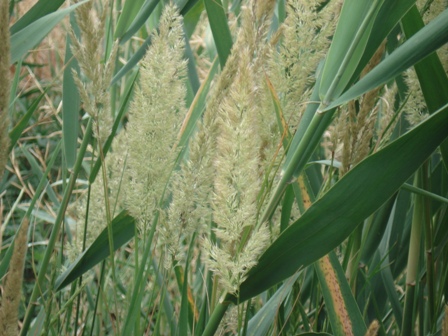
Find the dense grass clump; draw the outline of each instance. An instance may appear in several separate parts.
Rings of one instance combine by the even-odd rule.
[[[298,0],[258,1],[187,0],[174,2],[109,0],[69,1],[41,0],[32,6],[26,1],[0,1],[0,335],[280,335],[448,335],[448,183],[448,9],[445,1]]]

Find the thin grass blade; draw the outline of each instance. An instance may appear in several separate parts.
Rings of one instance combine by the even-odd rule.
[[[249,321],[247,329],[247,336],[262,336],[267,335],[269,331],[273,325],[280,306],[290,294],[294,284],[298,278],[301,272],[299,272],[287,280],[263,306]]]
[[[223,68],[230,53],[233,44],[231,35],[227,20],[226,14],[222,4],[221,0],[204,0],[206,10],[214,40],[217,50],[221,66]]]
[[[413,36],[397,49],[369,73],[338,98],[329,105],[324,111],[327,111],[358,97],[363,94],[393,79],[406,69],[420,61],[448,42],[448,10],[445,10],[435,19]]]
[[[75,70],[79,74],[79,67],[77,61],[73,56],[70,45],[71,45],[71,37],[67,33],[65,55],[65,62],[66,66],[64,70],[63,78],[62,97],[63,95],[62,106],[62,117],[63,121],[62,128],[62,133],[64,141],[64,151],[67,168],[72,169],[76,161],[77,145],[79,126],[79,112],[81,104],[79,92],[74,81],[72,70]],[[76,21],[72,12],[70,15],[71,26],[76,27]]]
[[[12,35],[23,29],[28,26],[32,23],[41,18],[57,10],[66,0],[40,0],[19,19],[10,29],[10,34]]]
[[[117,39],[121,38],[123,34],[129,27],[137,15],[140,11],[144,0],[129,0],[125,2],[122,11],[118,20],[114,34],[114,38]]]
[[[71,283],[109,256],[109,251],[108,228],[106,227],[95,240],[68,268],[64,273],[60,275],[56,281],[55,286],[56,291],[60,290]],[[113,231],[114,251],[126,244],[134,236],[135,228],[135,220],[125,211],[123,211],[114,218],[111,224]]]
[[[319,95],[325,106],[328,104],[342,93],[349,82],[356,69],[365,49],[376,17],[384,0],[348,0],[344,2],[334,37],[328,53],[323,71]]]
[[[160,0],[146,0],[144,4],[140,8],[140,9],[126,29],[126,31],[118,32],[118,26],[115,33],[115,37],[120,39],[120,43],[124,43],[128,41],[138,30],[142,28],[158,4]],[[131,1],[127,1],[126,4],[133,2]]]
[[[38,19],[25,27],[11,36],[11,64],[16,62],[25,55],[28,51],[35,47],[54,27],[58,23],[67,15],[80,6],[87,2],[89,0],[85,0],[66,8],[52,13]]]
[[[37,109],[41,100],[42,100],[47,92],[48,88],[31,104],[31,105],[25,114],[16,125],[10,132],[9,134],[10,140],[10,144],[9,151],[10,153],[19,139],[22,133],[28,125],[28,123],[34,113]]]

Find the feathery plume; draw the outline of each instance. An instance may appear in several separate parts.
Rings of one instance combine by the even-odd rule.
[[[8,133],[9,121],[9,116],[8,112],[9,108],[10,82],[10,75],[9,71],[10,63],[10,45],[9,22],[9,0],[0,0],[0,179],[1,179],[8,159],[9,139]]]
[[[385,89],[380,101],[379,108],[379,114],[380,112],[379,121],[380,124],[377,130],[377,134],[376,135],[378,139],[377,144],[377,149],[379,148],[388,142],[395,127],[399,120],[399,116],[395,116],[395,109],[394,109],[396,97],[398,90],[396,83],[394,82],[390,87],[386,84]]]
[[[3,296],[0,305],[0,336],[8,336],[17,335],[18,331],[18,311],[21,295],[21,291],[25,258],[27,247],[27,238],[29,223],[29,219],[25,217],[19,230],[16,235],[13,252],[9,266],[9,271],[5,280]]]
[[[83,83],[81,75],[75,72],[73,73],[75,82],[77,86],[86,111],[94,119],[94,134],[99,140],[102,145],[109,135],[113,122],[112,113],[110,109],[110,96],[109,87],[113,74],[115,59],[118,48],[118,42],[114,43],[110,56],[106,62],[102,63],[103,53],[103,49],[99,47],[102,43],[104,36],[107,11],[105,8],[99,16],[93,9],[93,0],[77,8],[76,13],[77,22],[80,30],[81,38],[78,40],[72,31],[71,36],[73,53],[77,59],[82,73],[88,81]],[[106,9],[109,3],[105,0],[103,5]]]
[[[409,68],[404,74],[405,81],[408,87],[407,93],[409,97],[406,104],[404,108],[404,112],[407,120],[411,126],[415,126],[425,119],[429,115],[425,101],[420,86],[415,70],[413,68]]]
[[[359,107],[357,107],[354,101],[349,102],[342,111],[336,122],[337,136],[341,141],[343,145],[341,159],[342,167],[340,171],[341,176],[366,157],[372,149],[372,140],[375,134],[375,126],[378,114],[378,105],[377,107],[378,96],[381,88],[376,88],[363,95],[359,102]],[[384,41],[362,72],[361,77],[365,76],[368,73],[380,62],[385,50],[385,43]]]
[[[159,33],[153,35],[152,42],[141,64],[140,88],[136,89],[135,98],[130,109],[127,129],[129,152],[127,160],[125,194],[125,205],[129,212],[143,225],[150,221],[161,200],[166,183],[173,168],[177,153],[175,145],[180,126],[180,121],[185,114],[186,109],[184,99],[186,94],[183,79],[186,75],[186,63],[183,59],[184,47],[182,21],[174,6],[166,6],[160,20]]]
[[[216,224],[215,233],[220,245],[216,245],[208,239],[204,239],[204,249],[209,252],[208,266],[218,277],[225,290],[232,293],[237,293],[239,286],[244,280],[248,270],[256,264],[257,257],[265,247],[270,237],[264,225],[252,234],[247,242],[243,241],[242,234],[256,227],[257,215],[257,196],[260,189],[259,164],[259,153],[260,143],[257,130],[257,117],[253,76],[254,72],[251,63],[252,56],[250,48],[242,46],[239,50],[239,62],[236,76],[227,96],[222,101],[218,110],[218,126],[217,151],[214,163],[216,171],[214,186],[213,213]]]
[[[291,133],[294,133],[294,129],[299,122],[310,96],[312,87],[315,81],[315,72],[320,61],[324,59],[326,50],[328,50],[331,35],[334,33],[335,27],[340,10],[340,1],[331,1],[321,9],[322,1],[318,0],[305,1],[301,0],[292,0],[288,5],[287,10],[288,14],[282,27],[283,35],[283,40],[278,54],[271,58],[269,76],[279,94],[285,115],[290,125],[292,125]]]

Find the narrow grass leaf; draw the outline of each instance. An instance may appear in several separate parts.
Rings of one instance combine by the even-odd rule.
[[[60,290],[84,274],[109,256],[109,250],[108,229],[106,226],[104,229],[91,245],[72,263],[64,273],[60,275],[56,281],[55,286],[56,291]],[[134,236],[135,228],[135,220],[125,211],[123,211],[113,219],[111,225],[113,231],[114,243],[113,249],[116,250],[124,245]]]
[[[40,42],[54,27],[58,23],[67,15],[80,6],[87,2],[89,0],[85,0],[66,8],[52,13],[38,19],[25,27],[11,36],[11,64],[17,62],[20,58],[24,57],[26,53],[40,43]]]
[[[430,113],[435,111],[448,102],[448,79],[446,73],[437,53],[434,53],[416,64],[414,66],[426,104]],[[404,17],[402,21],[402,28],[407,38],[409,38],[415,34],[424,27],[424,22],[416,6],[414,6]],[[445,165],[448,169],[448,142],[444,142],[440,148]]]
[[[199,89],[196,93],[194,100],[190,106],[182,125],[179,136],[180,140],[178,146],[181,148],[185,148],[187,144],[189,139],[194,132],[198,121],[201,118],[206,106],[206,100],[209,93],[210,86],[214,77],[218,70],[219,65],[217,57],[213,63],[206,78],[203,81]]]
[[[318,76],[311,96],[310,101],[305,110],[292,140],[288,144],[286,158],[282,168],[282,175],[281,179],[277,184],[267,205],[261,217],[260,222],[264,222],[271,217],[282,197],[287,185],[298,176],[313,153],[318,143],[321,136],[331,120],[331,113],[321,114],[317,114],[317,119],[315,116],[320,103],[319,98],[319,90],[320,76]],[[280,128],[285,127],[280,123]],[[275,93],[274,95],[274,107],[275,105]],[[275,92],[271,90],[271,95]]]
[[[128,26],[126,27],[126,31],[118,32],[118,26],[115,34],[115,38],[119,38],[121,44],[127,42],[137,31],[143,27],[150,16],[153,12],[156,7],[159,3],[159,0],[146,0],[144,4],[140,8],[140,9]],[[125,4],[132,4],[133,2],[129,0]],[[122,17],[120,15],[120,20]],[[141,0],[138,1],[141,2]]]
[[[10,90],[10,94],[9,105],[10,111],[18,98],[17,96],[16,98],[16,93],[18,88],[22,66],[23,61],[21,58],[16,65],[15,68],[15,72],[13,80],[11,83]]]
[[[395,1],[385,1],[382,6],[376,18],[364,52],[357,69],[353,75],[351,83],[352,82],[357,79],[362,71],[368,63],[381,44],[387,37],[390,33],[397,25],[401,19],[415,3],[415,0],[397,0]]]
[[[38,98],[36,98],[29,108],[25,114],[19,121],[11,131],[9,132],[10,142],[9,152],[11,152],[21,135],[24,130],[28,125],[28,123],[34,113],[38,108],[40,101],[43,99],[49,88],[47,87],[44,92],[40,94]]]
[[[384,0],[348,0],[344,2],[334,37],[328,53],[323,71],[320,87],[320,97],[323,101],[325,105],[331,102],[335,97],[339,97],[347,85],[356,69],[366,47],[375,19]]]
[[[59,142],[54,149],[51,157],[48,163],[45,171],[39,183],[32,198],[26,213],[24,217],[30,218],[31,213],[34,208],[34,206],[41,196],[41,194],[45,186],[47,186],[48,181],[47,181],[46,177],[52,169],[56,159],[58,157],[61,146],[61,142]],[[13,250],[13,242],[12,242],[3,256],[0,265],[0,279],[2,279],[8,269]]]
[[[388,224],[389,219],[393,210],[396,198],[396,194],[395,196],[388,200],[375,214],[373,220],[370,225],[364,228],[363,233],[365,238],[362,247],[361,258],[360,260],[364,263],[369,262],[374,255],[378,248],[381,242]]]
[[[436,201],[448,204],[448,198],[443,197],[428,191],[406,183],[404,184],[403,184],[402,188],[414,193],[417,194],[427,197],[435,201]]]
[[[10,34],[12,35],[23,29],[28,26],[32,23],[41,18],[57,10],[66,0],[39,0],[36,4],[23,15],[10,29]]]
[[[204,5],[202,1],[198,0],[189,0],[185,1],[181,9],[180,14],[185,17],[193,8],[197,9],[198,8],[204,8]],[[202,11],[201,12],[202,14]]]
[[[443,12],[435,19],[408,40],[391,54],[376,67],[358,82],[328,106],[325,110],[326,111],[343,104],[393,79],[406,69],[420,61],[448,42],[448,9]]]
[[[290,277],[275,293],[249,321],[247,329],[247,336],[263,336],[268,334],[271,329],[273,325],[281,305],[290,294],[292,290],[294,284],[298,278],[301,272],[297,272],[294,276]]]
[[[357,225],[370,215],[390,198],[398,189],[448,136],[448,107],[446,106],[425,121],[378,152],[365,159],[341,179],[323,196],[318,200],[294,223],[281,234],[260,258],[258,264],[250,271],[246,280],[241,286],[239,300],[244,301],[260,293],[290,276],[300,268],[308,265],[325,255],[338,245],[355,229]],[[384,170],[385,161],[388,165],[388,170]]]
[[[33,289],[30,299],[31,302],[35,302],[44,289],[48,266],[53,253],[62,223],[65,216],[66,210],[73,191],[74,189],[77,177],[80,171],[84,156],[91,139],[92,125],[92,119],[89,119],[83,140],[79,150],[78,157],[72,173],[71,173],[69,181],[65,188],[63,197],[56,217],[55,224],[52,228],[50,236],[48,240],[48,245],[42,260],[38,277]],[[22,336],[27,335],[34,313],[35,305],[28,305],[23,322],[23,326],[20,333]]]
[[[187,255],[184,271],[182,272],[179,272],[180,276],[179,278],[181,287],[181,306],[179,315],[178,332],[178,336],[188,336],[189,324],[188,322],[191,321],[191,327],[193,327],[193,321],[196,322],[197,320],[196,318],[198,314],[195,305],[191,292],[191,288],[188,284],[188,277],[189,271],[190,261],[193,254],[193,250],[195,246],[195,241],[194,237],[191,241]],[[178,271],[180,271],[180,267],[176,267],[176,275]]]
[[[77,145],[79,125],[80,96],[74,80],[72,70],[74,70],[79,74],[79,67],[76,60],[73,56],[70,45],[71,45],[71,39],[69,34],[67,33],[64,64],[66,65],[63,76],[62,97],[62,117],[63,121],[62,126],[62,134],[64,141],[64,151],[67,168],[72,169],[76,161]],[[70,19],[72,27],[76,25],[73,13],[70,14]]]
[[[267,87],[271,95],[273,105],[277,121],[277,124],[279,128],[279,132],[281,136],[284,149],[287,150],[291,140],[291,135],[283,111],[280,100],[276,91],[272,83],[266,75],[266,81]]]
[[[360,311],[341,266],[335,253],[333,251],[314,264],[316,272],[318,276],[325,303],[327,313],[332,327],[332,331],[337,335],[364,335],[368,331]]]
[[[114,34],[114,39],[121,38],[123,34],[129,27],[141,9],[144,0],[127,0],[125,2],[118,20]]]
[[[129,291],[130,297],[130,304],[122,330],[121,336],[131,335],[138,317],[140,313],[142,300],[146,283],[145,279],[147,279],[149,272],[151,268],[146,266],[150,261],[153,265],[154,270],[157,270],[156,274],[158,282],[163,283],[157,267],[153,258],[151,258],[152,242],[158,221],[159,212],[156,212],[149,233],[145,236],[144,245],[144,249],[136,275],[133,288]],[[174,335],[175,329],[172,319],[169,322],[171,330]],[[168,310],[168,306],[164,308],[168,313]]]
[[[212,33],[217,50],[221,66],[223,68],[230,53],[233,44],[231,35],[227,20],[226,13],[221,0],[204,0],[204,2]]]
[[[180,14],[184,16],[184,25],[187,37],[190,38],[194,31],[200,19],[205,7],[203,1],[191,0],[184,6]]]
[[[121,78],[137,65],[139,61],[143,58],[146,53],[147,48],[151,45],[151,36],[149,36],[127,62],[114,76],[111,82],[111,86],[118,82]]]
[[[60,203],[59,200],[51,186],[48,180],[46,175],[44,175],[40,166],[36,160],[31,154],[27,148],[21,147],[20,147],[22,152],[25,156],[31,166],[32,171],[34,175],[45,183],[46,187],[46,191],[51,201],[56,207],[60,207]]]

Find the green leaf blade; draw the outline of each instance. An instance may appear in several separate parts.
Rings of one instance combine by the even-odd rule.
[[[446,106],[424,122],[372,156],[368,157],[346,175],[320,199],[313,204],[300,218],[281,234],[260,258],[258,264],[250,271],[247,279],[241,286],[239,296],[241,301],[251,298],[290,276],[299,269],[308,265],[326,254],[342,242],[356,227],[359,223],[370,215],[390,198],[428,157],[448,136],[448,107]],[[384,166],[384,161],[388,163],[387,170]]]
[[[402,72],[428,56],[444,44],[448,42],[448,10],[446,10],[397,49],[376,67],[326,108],[325,111],[329,110],[345,103],[391,80],[397,76]]]
[[[21,30],[11,36],[11,57],[10,61],[12,65],[25,55],[28,51],[36,46],[54,27],[58,23],[67,15],[81,5],[90,0],[85,0],[73,5],[69,7],[47,15],[33,22]]]
[[[109,256],[109,251],[108,228],[106,227],[100,234],[88,249],[83,252],[74,263],[72,263],[64,273],[56,280],[55,287],[56,291],[60,290],[71,283],[100,262]],[[113,231],[114,243],[114,250],[116,250],[125,244],[134,236],[135,230],[135,219],[123,211],[114,218],[111,223]]]

